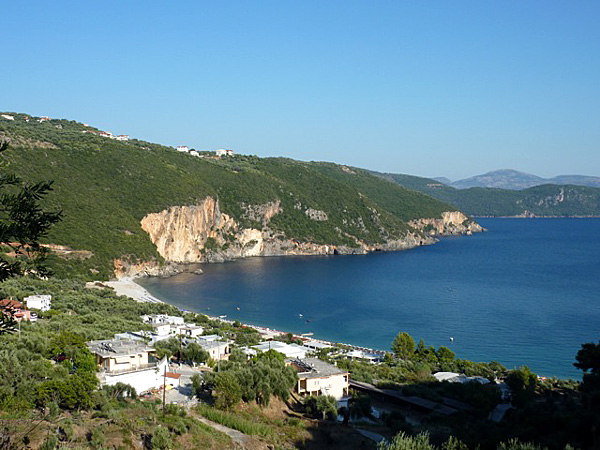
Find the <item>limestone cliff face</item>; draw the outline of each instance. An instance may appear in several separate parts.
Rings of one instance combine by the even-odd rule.
[[[134,262],[125,257],[114,260],[114,273],[116,278],[120,279],[124,277],[166,276],[173,275],[181,271],[179,267],[172,263],[168,263],[165,265],[161,265],[157,260],[147,261],[140,261]]]
[[[176,206],[160,212],[149,214],[142,219],[141,223],[142,229],[148,233],[152,241],[156,246],[160,255],[168,261],[180,263],[192,263],[202,261],[204,255],[202,251],[207,243],[220,246],[224,244],[224,236],[236,229],[236,225],[232,218],[220,212],[218,203],[212,197],[208,197],[197,206]]]
[[[441,218],[423,218],[415,220],[409,222],[409,225],[432,236],[441,235],[454,235],[465,234],[469,235],[475,232],[480,232],[484,231],[482,227],[459,211],[443,212]]]
[[[161,256],[168,262],[175,263],[219,262],[233,259],[256,256],[298,255],[360,254],[375,251],[401,250],[434,243],[437,235],[467,233],[481,231],[481,227],[459,212],[446,212],[438,219],[419,219],[408,224],[414,229],[402,238],[375,245],[356,240],[356,246],[352,247],[299,242],[269,228],[269,221],[273,216],[282,212],[280,202],[273,202],[263,205],[242,205],[244,217],[262,225],[262,229],[250,228],[243,228],[231,217],[220,211],[218,202],[209,196],[195,206],[176,206],[160,212],[149,214],[141,220],[141,226],[149,235]],[[324,211],[311,211],[313,220],[325,221],[328,217]]]

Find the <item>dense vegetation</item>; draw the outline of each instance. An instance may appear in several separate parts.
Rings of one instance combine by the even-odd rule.
[[[537,216],[600,216],[600,188],[569,185],[542,185],[518,191],[503,189],[477,187],[466,189],[456,189],[431,179],[401,174],[376,174],[407,188],[416,190],[437,199],[451,204],[467,214],[477,216],[516,216],[528,213]]]
[[[158,212],[175,205],[192,205],[210,195],[218,199],[222,210],[245,226],[263,227],[244,207],[279,201],[283,210],[271,220],[270,227],[298,241],[355,246],[357,239],[370,243],[381,243],[404,235],[407,229],[406,220],[422,217],[436,217],[453,207],[422,194],[404,188],[359,169],[352,170],[333,164],[304,162],[281,158],[262,158],[240,155],[221,159],[193,157],[163,146],[135,140],[118,141],[83,132],[98,130],[73,121],[53,120],[40,123],[34,119],[26,122],[23,114],[13,114],[15,121],[0,120],[0,134],[11,139],[10,151],[3,155],[4,160],[27,181],[54,180],[54,192],[46,201],[49,208],[64,211],[64,220],[52,230],[45,242],[64,245],[81,252],[70,252],[66,261],[53,263],[59,275],[106,279],[112,275],[112,259],[127,256],[134,260],[161,260],[148,236],[140,227],[140,220],[149,213]],[[311,220],[305,212],[308,208],[326,212],[328,221]]]

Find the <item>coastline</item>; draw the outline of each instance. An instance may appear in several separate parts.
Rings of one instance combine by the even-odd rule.
[[[87,283],[87,287],[92,288],[99,288],[108,287],[113,289],[117,295],[123,295],[131,298],[138,302],[161,303],[166,303],[151,294],[143,287],[135,282],[135,278],[125,277],[115,281]],[[340,346],[344,346],[356,350],[360,350],[370,354],[383,356],[386,352],[382,350],[364,347],[351,344],[328,341],[317,338],[313,336],[299,335],[292,333],[296,336],[300,336],[307,337],[311,342],[315,342],[333,347]],[[256,330],[267,339],[283,334],[287,334],[289,332],[257,325],[242,323],[242,325]],[[228,323],[232,323],[235,321],[219,317],[211,316],[203,313],[199,313],[207,316],[209,319]]]
[[[134,278],[128,277],[123,277],[123,278],[113,281],[91,282],[86,284],[87,287],[96,288],[108,287],[113,289],[117,295],[123,295],[131,298],[139,302],[160,303],[165,303],[165,302],[153,296],[143,287],[135,282]]]

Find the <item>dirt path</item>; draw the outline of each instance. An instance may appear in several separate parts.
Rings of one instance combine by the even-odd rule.
[[[196,415],[196,419],[209,426],[229,436],[238,447],[245,450],[260,450],[269,448],[265,444],[253,437],[240,432],[204,418]]]

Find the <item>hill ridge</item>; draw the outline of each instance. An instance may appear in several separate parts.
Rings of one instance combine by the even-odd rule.
[[[374,176],[368,171],[330,163],[297,161],[287,158],[260,158],[250,155],[205,158],[195,157],[165,146],[135,139],[119,140],[86,131],[96,129],[77,122],[61,119],[41,120],[13,113],[14,120],[0,120],[0,133],[12,139],[12,145],[2,157],[12,170],[28,180],[55,180],[55,190],[45,201],[50,207],[64,209],[64,220],[51,230],[45,244],[63,245],[86,256],[61,261],[55,265],[63,276],[79,276],[85,278],[111,278],[114,274],[161,273],[159,267],[169,262],[192,262],[184,256],[194,253],[198,262],[215,261],[258,254],[310,254],[359,253],[367,251],[397,249],[432,243],[438,230],[444,233],[464,233],[478,230],[465,216],[444,220],[443,213],[456,211],[455,207]],[[176,253],[183,258],[171,258],[169,252],[157,250],[157,242],[164,238],[173,247],[182,241],[186,227],[196,231]],[[163,214],[163,222],[144,230],[141,223],[153,214]],[[418,229],[416,219],[436,220]],[[153,240],[148,230],[158,230],[164,225]],[[264,213],[270,207],[278,210],[269,212],[268,220]]]

